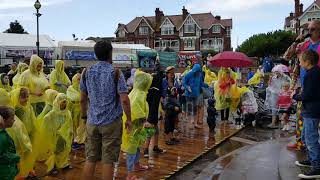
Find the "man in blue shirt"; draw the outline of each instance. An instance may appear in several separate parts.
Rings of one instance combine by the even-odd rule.
[[[128,91],[125,79],[123,75],[119,70],[115,70],[112,65],[112,47],[111,43],[102,41],[95,44],[94,49],[97,58],[100,61],[83,72],[80,83],[81,95],[81,106],[82,118],[87,120],[87,140],[85,150],[86,148],[86,162],[84,167],[83,176],[84,179],[94,179],[94,175],[96,163],[101,160],[103,165],[102,172],[102,179],[107,180],[113,180],[113,163],[117,162],[119,157],[122,134],[122,116],[124,111],[127,117],[126,128],[130,129],[131,125],[131,118],[130,101],[128,97]]]

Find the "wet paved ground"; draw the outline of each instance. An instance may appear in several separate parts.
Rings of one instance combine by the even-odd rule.
[[[279,178],[278,169],[278,160],[280,156],[279,152],[290,141],[286,138],[280,138],[279,130],[257,129],[252,127],[244,129],[233,137],[228,140],[215,149],[211,151],[183,170],[170,179],[184,180],[195,179],[199,180],[214,179],[219,179],[226,180],[237,179],[241,180],[241,173],[243,178],[244,179],[259,179],[261,173],[267,173],[266,179],[270,180]],[[253,161],[251,165],[249,164],[249,160]],[[281,142],[277,141],[276,139],[281,140]],[[260,162],[260,166],[255,166],[255,164],[259,165]],[[294,169],[295,173],[298,170]],[[295,162],[295,155],[293,159]]]
[[[305,157],[305,152],[287,150],[286,145],[293,140],[292,134],[283,133],[277,129],[277,130],[258,129],[252,128],[246,128],[225,142],[215,149],[209,152],[201,158],[171,178],[171,179],[184,180],[260,180],[300,180],[297,176],[300,173],[309,170],[304,168],[300,169],[295,164],[295,160],[303,160]]]

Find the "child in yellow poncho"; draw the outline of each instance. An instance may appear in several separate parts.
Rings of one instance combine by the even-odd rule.
[[[67,91],[67,96],[70,101],[70,108],[69,110],[71,111],[73,122],[74,140],[76,148],[78,144],[83,144],[86,138],[85,125],[85,121],[81,119],[80,104],[80,84],[81,74],[78,73],[74,75],[72,79],[72,85],[70,86],[69,87]]]
[[[141,138],[144,127],[150,127],[151,125],[145,121],[148,116],[149,108],[146,100],[147,94],[152,82],[152,77],[151,75],[138,70],[135,72],[134,83],[133,89],[129,95],[131,109],[131,113],[132,121],[133,126],[130,133],[128,132],[124,125],[123,126],[123,130],[121,150],[127,153],[127,162],[128,178],[132,176],[132,172],[135,170],[147,170],[149,166],[143,166],[139,164],[140,154],[140,146],[143,144],[147,137],[146,136]],[[123,119],[123,124],[125,124],[126,120],[126,116],[124,114]]]
[[[37,117],[40,113],[41,113],[45,105],[45,98],[44,94],[46,89],[49,89],[49,83],[46,78],[44,73],[43,72],[43,60],[39,57],[36,55],[32,55],[30,62],[30,64],[29,69],[22,73],[20,79],[19,86],[21,87],[25,87],[29,89],[30,97],[30,102],[33,107]]]
[[[4,73],[3,73],[1,74],[0,75],[0,88],[2,88],[6,90],[8,92],[10,92],[12,89],[9,83],[9,76]]]
[[[48,159],[46,162],[47,168],[48,166],[47,172],[50,172],[50,174],[57,174],[58,172],[56,168],[60,169],[63,168],[63,169],[71,167],[69,163],[69,153],[71,152],[71,148],[73,133],[71,112],[67,108],[67,97],[64,93],[59,93],[54,101],[53,105],[53,109],[44,117],[44,122],[41,128],[43,135],[43,139],[41,140],[42,148],[41,152],[47,152]]]
[[[17,88],[11,92],[11,98],[12,106],[14,107],[15,111],[15,115],[21,120],[25,127],[27,132],[27,134],[30,139],[32,146],[32,151],[31,153],[30,151],[25,160],[27,161],[28,165],[24,170],[21,175],[24,176],[31,171],[31,176],[36,176],[34,172],[33,170],[32,172],[35,163],[35,159],[37,155],[35,146],[33,146],[36,141],[37,130],[35,125],[36,121],[36,118],[34,113],[33,108],[29,102],[29,93],[28,89],[24,88]]]
[[[13,80],[13,88],[17,88],[20,80],[21,74],[28,69],[28,65],[24,63],[19,63],[18,66],[17,70],[17,74],[13,77],[12,82]]]
[[[56,62],[55,69],[51,72],[50,77],[50,85],[51,89],[53,89],[61,93],[66,93],[68,87],[70,86],[71,82],[69,78],[65,72],[64,69],[64,62],[61,60],[57,60]]]
[[[256,86],[261,83],[263,76],[259,70],[257,70],[257,71],[254,75],[253,77],[248,80],[248,85]]]
[[[21,157],[20,162],[18,166],[19,170],[18,178],[19,177],[27,177],[29,173],[29,172],[33,170],[33,166],[32,161],[33,160],[32,155],[32,145],[27,131],[25,126],[21,120],[16,116],[15,117],[15,122],[14,122],[12,127],[6,129],[9,135],[13,140],[16,148],[17,154]],[[12,105],[9,93],[4,90],[5,89],[0,89],[0,106],[3,106],[12,107]]]
[[[53,108],[53,103],[56,97],[59,93],[56,91],[51,89],[47,89],[49,90],[46,90],[45,95],[46,100],[46,104],[43,110],[39,116],[37,117],[37,121],[36,125],[38,129],[39,134],[40,132],[39,136],[43,136],[43,130],[41,129],[43,126],[45,114],[46,116]],[[46,152],[40,151],[37,157],[37,160],[42,161],[47,160],[48,157]]]

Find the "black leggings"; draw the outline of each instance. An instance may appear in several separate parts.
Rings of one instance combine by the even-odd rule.
[[[221,121],[228,121],[229,117],[230,108],[225,109],[221,110]]]

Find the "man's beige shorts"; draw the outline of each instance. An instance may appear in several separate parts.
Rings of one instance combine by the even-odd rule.
[[[118,159],[120,151],[122,135],[122,122],[121,117],[110,124],[102,126],[91,125],[87,123],[86,127],[87,129],[87,140],[85,145],[86,157],[87,161],[91,162],[95,162],[100,161],[100,159],[103,164],[113,164],[113,163],[118,161]]]

